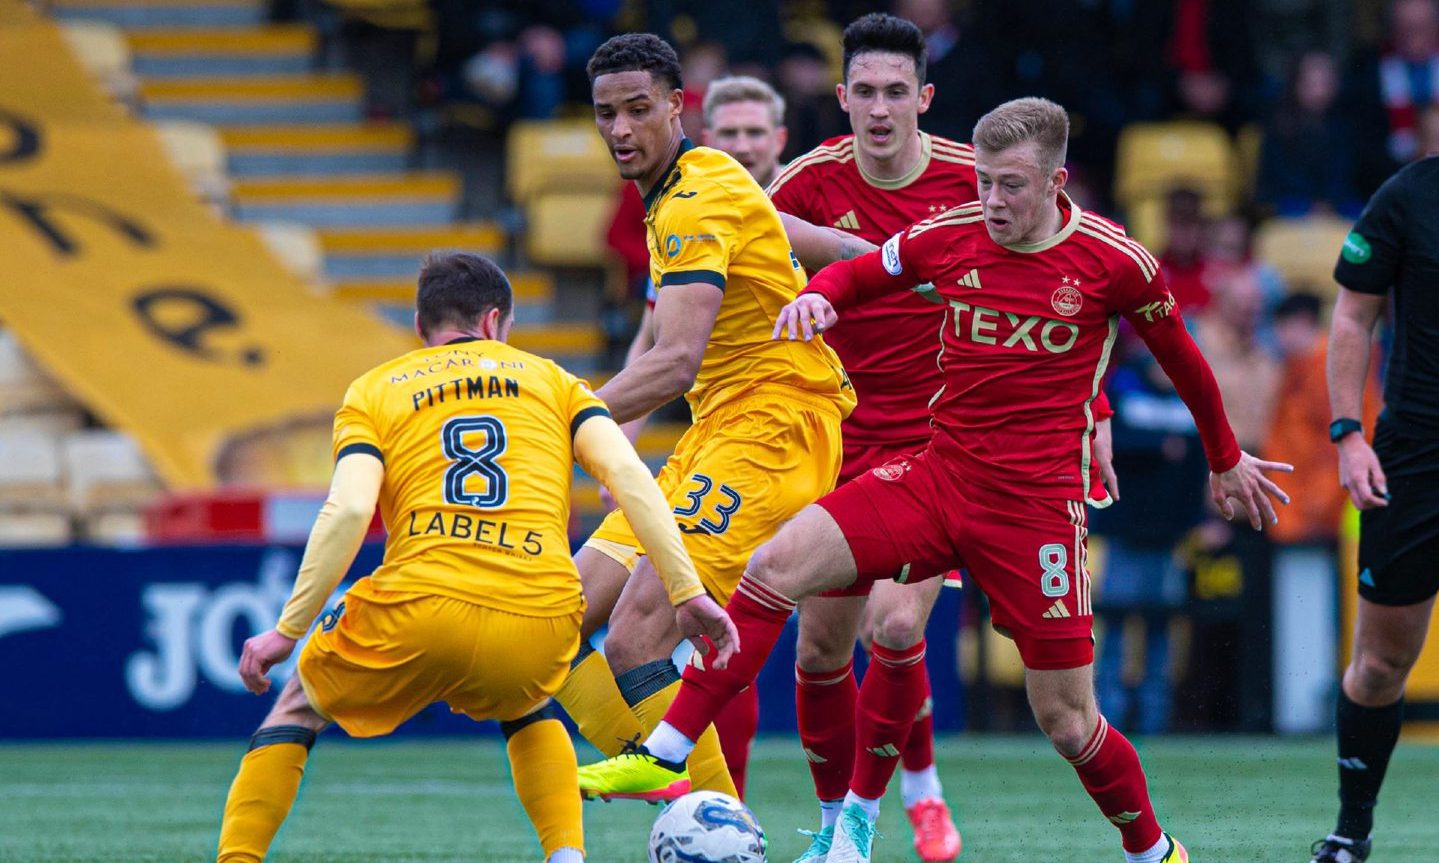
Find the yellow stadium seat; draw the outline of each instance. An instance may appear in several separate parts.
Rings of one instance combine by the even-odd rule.
[[[1263,127],[1257,123],[1249,123],[1239,129],[1235,143],[1240,195],[1246,199],[1253,199],[1257,184],[1263,139]]]
[[[1204,197],[1207,210],[1229,211],[1234,205],[1239,182],[1234,149],[1226,132],[1215,124],[1191,121],[1141,123],[1128,126],[1119,135],[1114,196],[1126,208],[1146,199],[1161,198],[1170,190],[1177,187],[1193,188]]]
[[[100,82],[103,89],[114,99],[129,104],[133,103],[138,92],[138,80],[133,73],[132,58],[128,43],[119,27],[108,23],[96,21],[69,21],[62,24],[61,31],[72,53],[90,75]]]
[[[618,197],[611,186],[598,189],[548,192],[533,197],[526,207],[526,251],[531,260],[543,265],[608,268],[614,257],[605,242],[605,236]]]
[[[512,125],[506,143],[507,194],[515,203],[527,203],[538,193],[550,190],[570,190],[602,189],[611,195],[619,180],[615,165],[592,120],[550,120],[546,121],[521,121]]]
[[[1333,280],[1333,269],[1350,226],[1348,221],[1331,217],[1307,217],[1295,219],[1273,219],[1261,225],[1256,232],[1254,246],[1256,257],[1274,267],[1284,279],[1290,291],[1305,290],[1318,294],[1327,301],[1336,297],[1338,286]]]
[[[219,133],[214,127],[202,123],[178,120],[167,120],[154,123],[156,132],[171,163],[186,180],[189,186],[202,201],[222,205],[229,199],[230,183],[226,170],[227,162],[226,148]]]

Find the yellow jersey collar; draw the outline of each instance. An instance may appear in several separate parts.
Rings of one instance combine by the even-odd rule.
[[[652,209],[654,205],[678,180],[680,175],[677,169],[678,162],[684,154],[695,147],[692,141],[687,137],[683,137],[675,157],[664,173],[665,179],[654,187],[644,198],[644,202],[647,214]]]

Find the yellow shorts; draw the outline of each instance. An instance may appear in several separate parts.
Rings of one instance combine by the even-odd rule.
[[[689,428],[656,479],[672,507],[688,552],[707,591],[718,603],[726,604],[754,550],[802,509],[835,487],[842,456],[839,412],[829,401],[796,389],[773,387],[713,412]],[[636,556],[644,554],[624,514],[615,509],[592,535],[589,543],[605,554],[633,568]]]
[[[327,614],[304,648],[297,667],[300,679],[311,706],[355,737],[384,736],[433,702],[446,701],[451,710],[478,719],[516,720],[538,709],[558,690],[578,649],[580,613],[550,618],[522,616],[447,597],[377,590],[364,578],[351,587],[338,615]]]

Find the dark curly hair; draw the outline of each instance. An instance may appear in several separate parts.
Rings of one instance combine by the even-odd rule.
[[[596,49],[585,68],[591,85],[599,75],[629,71],[646,71],[654,78],[666,79],[671,89],[683,89],[680,60],[672,46],[658,36],[648,33],[627,33],[610,38]]]
[[[843,73],[847,82],[851,64],[856,56],[869,52],[879,52],[906,55],[913,59],[919,84],[923,86],[926,78],[927,46],[923,34],[915,24],[905,19],[884,13],[869,13],[850,23],[843,32]]]

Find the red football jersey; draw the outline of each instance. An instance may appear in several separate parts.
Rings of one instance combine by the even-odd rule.
[[[854,135],[836,137],[790,163],[767,189],[777,209],[820,226],[834,226],[878,245],[915,222],[977,200],[973,147],[921,133],[923,157],[910,175],[890,181],[867,177],[857,164]],[[858,396],[859,404],[841,428],[846,447],[881,445],[921,449],[931,435],[928,402],[944,384],[937,360],[935,335],[945,317],[945,308],[907,291],[887,295],[846,313],[845,326],[823,337],[840,358]]]
[[[944,387],[932,406],[935,430],[931,446],[968,480],[1006,492],[1099,503],[1088,495],[1095,402],[1118,330],[1118,317],[1123,314],[1147,342],[1195,413],[1212,465],[1223,471],[1238,461],[1238,448],[1225,420],[1212,377],[1178,319],[1175,302],[1153,257],[1118,225],[1079,208],[1061,195],[1062,229],[1051,239],[1028,246],[1002,247],[989,237],[978,202],[917,224],[887,240],[880,251],[827,269],[810,284],[842,310],[834,334],[847,327],[854,308],[876,295],[931,281],[948,314],[940,333]]]

